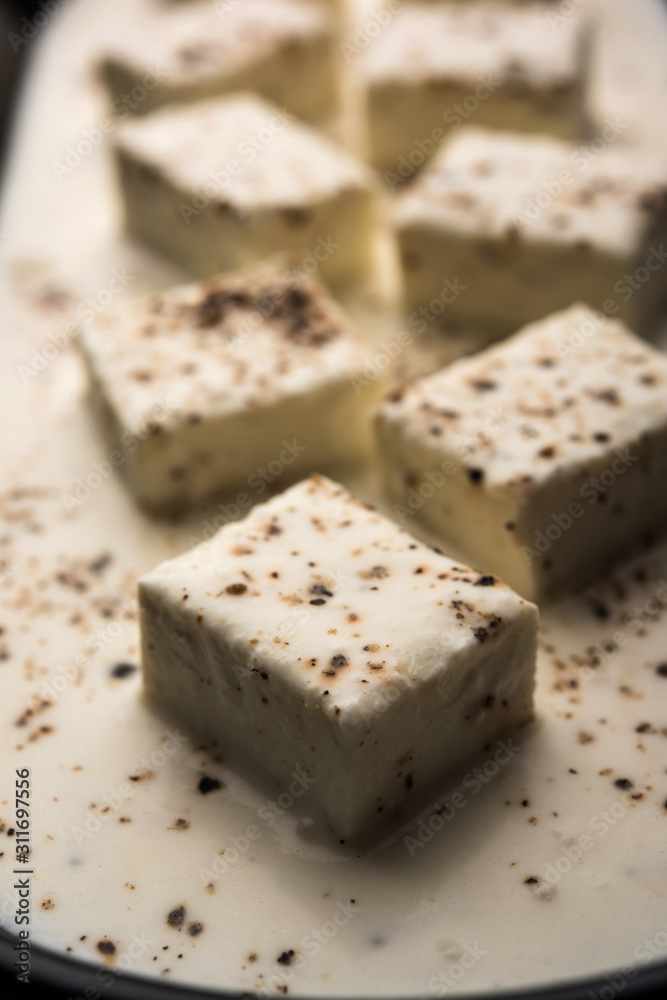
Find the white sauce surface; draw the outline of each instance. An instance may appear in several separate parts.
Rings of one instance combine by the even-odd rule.
[[[2,469],[0,476],[0,751],[2,755],[0,901],[3,925],[12,926],[16,897],[13,885],[13,768],[32,768],[33,940],[77,956],[175,980],[314,995],[400,995],[488,989],[560,980],[667,956],[667,678],[655,669],[667,660],[664,613],[667,603],[667,547],[655,550],[602,586],[544,613],[535,727],[514,740],[522,748],[484,785],[471,778],[460,788],[467,803],[427,843],[410,851],[402,837],[364,858],[306,835],[307,797],[278,817],[266,794],[186,739],[174,753],[159,753],[171,727],[141,704],[139,672],[120,680],[109,677],[114,664],[138,664],[137,625],[132,604],[136,577],[160,560],[182,551],[217,511],[200,512],[181,525],[154,522],[136,510],[117,471],[68,512],[62,500],[105,459],[105,449],[86,407],[84,380],[72,347],[59,350],[41,373],[22,378],[17,365],[30,366],[50,332],[62,330],[90,296],[102,308],[114,271],[134,276],[121,294],[134,294],[182,276],[121,240],[107,138],[60,182],[51,167],[106,114],[90,65],[101,40],[121,27],[138,0],[72,0],[48,33],[30,43],[34,60],[4,196],[1,287]],[[596,88],[595,106],[605,117],[616,106],[629,116],[628,95],[634,91],[631,136],[667,153],[664,63],[667,29],[659,0],[634,0],[631,14],[610,0],[600,72],[622,67],[616,83]],[[355,307],[376,342],[389,342],[398,320],[370,294]],[[400,366],[435,368],[428,344],[402,354]],[[376,498],[371,470],[345,482],[363,498]],[[51,703],[17,726],[35,693]],[[204,774],[224,785],[204,796],[197,787]],[[168,925],[167,916],[185,906],[181,928]],[[95,946],[106,938],[116,953],[105,958]],[[91,571],[90,564],[105,554],[112,560]],[[291,966],[276,961],[293,948]],[[614,785],[619,778],[633,782],[628,791]]]

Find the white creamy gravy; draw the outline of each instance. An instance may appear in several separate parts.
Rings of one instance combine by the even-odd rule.
[[[535,727],[513,739],[522,749],[475,775],[464,776],[438,830],[415,824],[409,835],[367,857],[321,845],[297,820],[307,810],[247,783],[156,717],[141,702],[138,670],[114,678],[118,664],[138,665],[137,625],[132,605],[137,574],[185,548],[216,508],[178,526],[152,521],[136,510],[118,471],[106,477],[106,450],[87,412],[82,375],[71,345],[44,348],[74,315],[181,277],[116,237],[118,223],[107,137],[59,181],[52,167],[105,115],[102,95],[91,77],[92,52],[109,31],[119,31],[133,3],[76,0],[64,8],[51,33],[30,43],[35,57],[9,175],[2,221],[2,395],[5,406],[0,483],[0,728],[4,766],[0,796],[0,913],[9,927],[13,918],[13,768],[30,767],[32,774],[32,939],[78,957],[157,976],[234,988],[328,995],[393,995],[516,986],[575,976],[667,956],[667,872],[664,849],[667,826],[667,677],[657,668],[667,662],[663,617],[667,603],[667,548],[651,552],[596,591],[544,613]],[[651,52],[660,53],[657,3],[633,4],[634,60],[624,39],[623,59],[640,95],[653,87]],[[397,325],[389,310],[367,310],[368,329],[379,345]],[[371,472],[346,482],[359,496],[376,498]],[[659,121],[659,94],[637,103],[643,120]],[[595,99],[604,114],[615,102],[609,89]],[[633,122],[634,137],[656,133]],[[74,489],[78,479],[89,480],[88,492]]]

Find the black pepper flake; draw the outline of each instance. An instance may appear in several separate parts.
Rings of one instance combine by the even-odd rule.
[[[277,960],[278,964],[288,966],[290,965],[295,954],[294,949],[290,949],[283,952],[278,956]]]
[[[282,218],[284,219],[285,223],[288,228],[297,228],[302,227],[309,222],[312,214],[309,210],[302,208],[286,208],[281,211]]]
[[[269,674],[265,671],[261,671],[260,673],[260,677],[264,680],[269,680]]]
[[[241,303],[231,301],[236,297],[225,290],[213,290],[207,294],[203,300],[195,307],[195,312],[197,325],[202,328],[211,327],[220,324],[224,316],[227,305],[235,305],[246,304],[245,300]]]
[[[524,880],[524,884],[537,884],[538,882],[538,878],[533,876],[530,876]]]
[[[389,576],[389,572],[387,568],[380,565],[372,566],[369,571],[362,575],[367,578],[376,579],[383,579]],[[409,546],[409,548],[416,548],[416,546]]]
[[[480,577],[476,582],[475,580],[474,586],[491,586],[495,584],[495,580],[494,576],[490,575],[485,575]]]
[[[297,310],[303,309],[310,304],[311,298],[308,292],[294,285],[289,287],[286,297],[286,301],[290,308]]]
[[[204,928],[202,922],[194,922],[189,924],[187,931],[188,934],[193,937],[198,935],[202,932]]]
[[[593,434],[593,439],[597,442],[603,443],[609,441],[610,437],[609,433],[603,432],[597,432]]]
[[[310,589],[310,593],[314,595],[326,597],[333,597],[333,593],[328,590],[323,584],[314,584]]]
[[[657,675],[667,678],[667,663],[661,663],[656,668]]]
[[[183,925],[185,918],[185,906],[181,905],[169,912],[167,919],[167,924],[172,927],[180,927]]]
[[[244,594],[247,590],[246,584],[240,583],[232,584],[226,587],[226,593],[234,596],[238,596]]]
[[[203,794],[208,794],[221,788],[223,784],[217,779],[204,775],[200,780],[198,784],[199,791]]]
[[[486,628],[482,627],[476,627],[471,630],[476,639],[482,643],[488,638],[488,632]]]
[[[101,953],[106,955],[110,955],[114,954],[116,950],[116,946],[110,941],[106,940],[102,940],[97,943],[96,947]]]
[[[119,663],[112,668],[110,672],[112,677],[119,679],[123,679],[136,672],[138,668],[135,665],[127,663]]]
[[[471,382],[472,387],[478,391],[490,391],[497,388],[497,383],[491,380],[483,379],[478,379]]]
[[[325,599],[321,598],[317,598],[315,599],[314,599],[309,602],[311,605],[318,606],[324,605],[326,603]]]
[[[412,774],[408,774],[405,778],[405,785],[407,790],[410,791],[413,787],[414,782]]]
[[[514,522],[510,521],[506,522],[504,526],[506,531],[513,531],[515,530],[515,526]]]
[[[619,778],[614,781],[614,785],[619,788],[623,790],[628,790],[634,787],[634,785],[632,781],[626,778]]]
[[[473,467],[468,469],[467,472],[468,477],[471,482],[476,484],[481,482],[484,476],[483,470],[478,468]]]
[[[112,559],[111,555],[107,554],[103,554],[89,564],[89,569],[92,573],[99,574],[111,563]]]

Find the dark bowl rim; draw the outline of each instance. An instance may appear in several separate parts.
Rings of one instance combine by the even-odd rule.
[[[197,1000],[249,1000],[267,997],[266,993],[210,987],[123,972],[112,965],[80,960],[41,945],[30,943],[30,988],[38,987],[42,996],[48,999],[67,995],[70,1000],[86,998],[93,1000]],[[626,998],[664,997],[667,990],[667,960],[623,966],[598,975],[524,987],[478,992],[462,992],[458,994],[465,1000],[614,1000],[620,993]],[[0,927],[0,982],[4,998],[25,993],[25,984],[16,982],[15,947],[21,943],[19,937]],[[361,997],[343,995],[340,1000],[388,1000],[385,994]],[[433,993],[397,998],[397,1000],[426,1000],[439,994]],[[301,1000],[321,1000],[308,994],[295,994]],[[567,959],[563,956],[562,968],[565,972]]]

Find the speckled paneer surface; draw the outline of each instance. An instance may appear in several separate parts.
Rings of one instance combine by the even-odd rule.
[[[336,111],[339,101],[338,47],[334,17],[321,6],[294,0],[245,0],[228,8],[203,0],[187,4],[139,11],[126,25],[126,32],[106,48],[101,68],[110,92],[113,110],[121,115],[146,113],[167,102],[197,100],[249,87],[310,122],[329,117]]]
[[[294,273],[269,266],[151,294],[103,314],[81,331],[80,346],[92,383],[92,395],[113,451],[108,457],[112,465],[121,467],[141,504],[156,509],[180,509],[217,492],[243,487],[247,499],[262,492],[278,475],[296,479],[305,469],[364,459],[370,451],[372,437],[369,410],[382,390],[379,382],[360,381],[366,350],[344,314],[319,285]]]
[[[406,170],[414,173],[447,132],[471,119],[481,125],[531,132],[545,132],[567,139],[576,139],[583,133],[583,19],[575,15],[561,19],[556,26],[550,24],[540,3],[523,6],[510,2],[411,3],[398,10],[365,50],[361,62],[361,74],[367,93],[367,108],[372,162],[380,169],[394,175],[397,184],[406,179]]]
[[[394,217],[400,245],[406,297],[409,307],[430,320],[443,315],[446,322],[479,324],[501,334],[514,332],[520,325],[539,319],[580,299],[626,322],[640,334],[653,331],[665,306],[665,252],[667,170],[659,158],[621,147],[623,124],[620,120],[608,122],[590,146],[576,146],[544,136],[525,136],[468,126],[449,139],[410,190],[399,198]]]
[[[130,235],[171,258],[199,278],[244,265],[282,251],[298,251],[309,274],[314,268],[327,281],[341,284],[367,276],[372,264],[375,242],[374,226],[377,221],[377,185],[372,171],[317,131],[298,122],[292,114],[246,92],[183,105],[166,106],[146,116],[121,123],[115,135],[127,225]]]
[[[182,724],[225,752],[231,748],[288,786],[296,769],[309,779],[308,810],[322,811],[335,831],[345,838],[392,822],[418,805],[436,782],[490,743],[532,717],[537,609],[492,576],[461,566],[421,543],[329,479],[313,476],[252,511],[244,521],[224,527],[212,540],[146,574],[140,582],[144,686],[151,701],[167,709]]]
[[[594,579],[611,560],[664,524],[667,490],[667,358],[632,335],[622,324],[579,304],[524,329],[504,343],[456,363],[389,396],[376,417],[385,478],[399,522],[417,516],[484,568],[498,573],[521,592],[534,599],[577,588]]]

